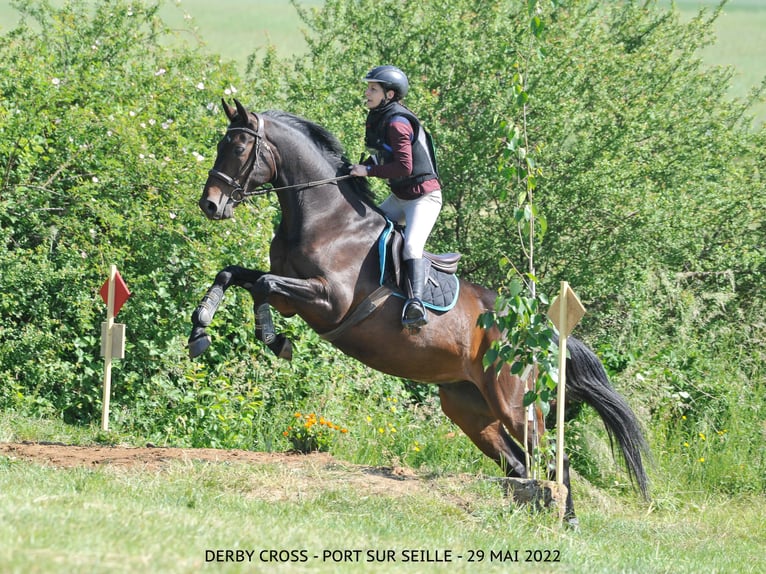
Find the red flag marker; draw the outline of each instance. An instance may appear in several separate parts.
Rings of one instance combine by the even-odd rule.
[[[107,431],[109,422],[109,406],[111,390],[111,370],[115,341],[117,339],[118,352],[117,357],[122,358],[124,351],[124,325],[119,325],[119,330],[113,319],[130,295],[130,291],[114,265],[111,264],[109,278],[100,289],[100,295],[107,305],[107,320],[102,327],[102,347],[104,355],[104,374],[102,412],[102,430]]]
[[[115,317],[116,317],[120,309],[131,294],[131,293],[118,271],[116,271],[114,279],[114,308],[113,312]],[[100,288],[100,294],[106,305],[108,305],[109,278]]]

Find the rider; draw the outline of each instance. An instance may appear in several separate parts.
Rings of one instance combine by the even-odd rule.
[[[391,192],[379,207],[395,223],[405,224],[403,254],[410,287],[410,292],[402,313],[402,326],[416,330],[428,322],[422,301],[429,264],[423,257],[424,247],[441,210],[442,196],[431,138],[412,111],[400,103],[409,90],[408,78],[398,67],[386,65],[372,68],[363,79],[368,84],[365,91],[366,105],[369,110],[366,123],[365,144],[374,153],[366,162],[352,166],[350,174],[361,177],[371,176],[387,179]]]

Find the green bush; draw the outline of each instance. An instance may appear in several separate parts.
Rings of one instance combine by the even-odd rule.
[[[162,40],[167,33],[152,7],[129,2],[67,3],[60,9],[32,1],[17,3],[24,18],[19,27],[0,39],[0,162],[2,166],[0,223],[2,280],[0,371],[3,384],[0,399],[4,408],[49,409],[71,422],[91,422],[100,412],[102,370],[98,334],[106,313],[98,291],[114,262],[134,293],[117,318],[128,325],[126,359],[114,364],[114,403],[124,411],[114,419],[149,435],[157,428],[192,444],[233,444],[240,433],[231,420],[249,416],[258,405],[256,388],[242,395],[241,380],[252,380],[253,366],[228,359],[238,350],[250,351],[252,312],[241,294],[233,294],[221,314],[220,342],[203,367],[188,361],[184,347],[191,312],[217,270],[232,260],[255,263],[264,260],[267,244],[252,236],[255,228],[265,237],[271,227],[271,210],[246,210],[225,230],[208,225],[195,206],[220,130],[219,97],[238,80],[235,67],[198,53],[171,49]]]

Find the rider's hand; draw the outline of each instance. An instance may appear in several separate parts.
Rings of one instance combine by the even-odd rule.
[[[351,167],[349,174],[353,176],[362,177],[368,177],[368,166],[361,164],[356,164]]]

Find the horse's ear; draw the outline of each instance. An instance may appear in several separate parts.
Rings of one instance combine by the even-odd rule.
[[[244,106],[235,98],[234,100],[239,118],[240,121],[244,122],[248,122],[248,112]]]
[[[236,117],[236,110],[226,102],[226,100],[222,98],[222,105],[225,113],[231,122],[232,120],[233,122],[234,117]]]

